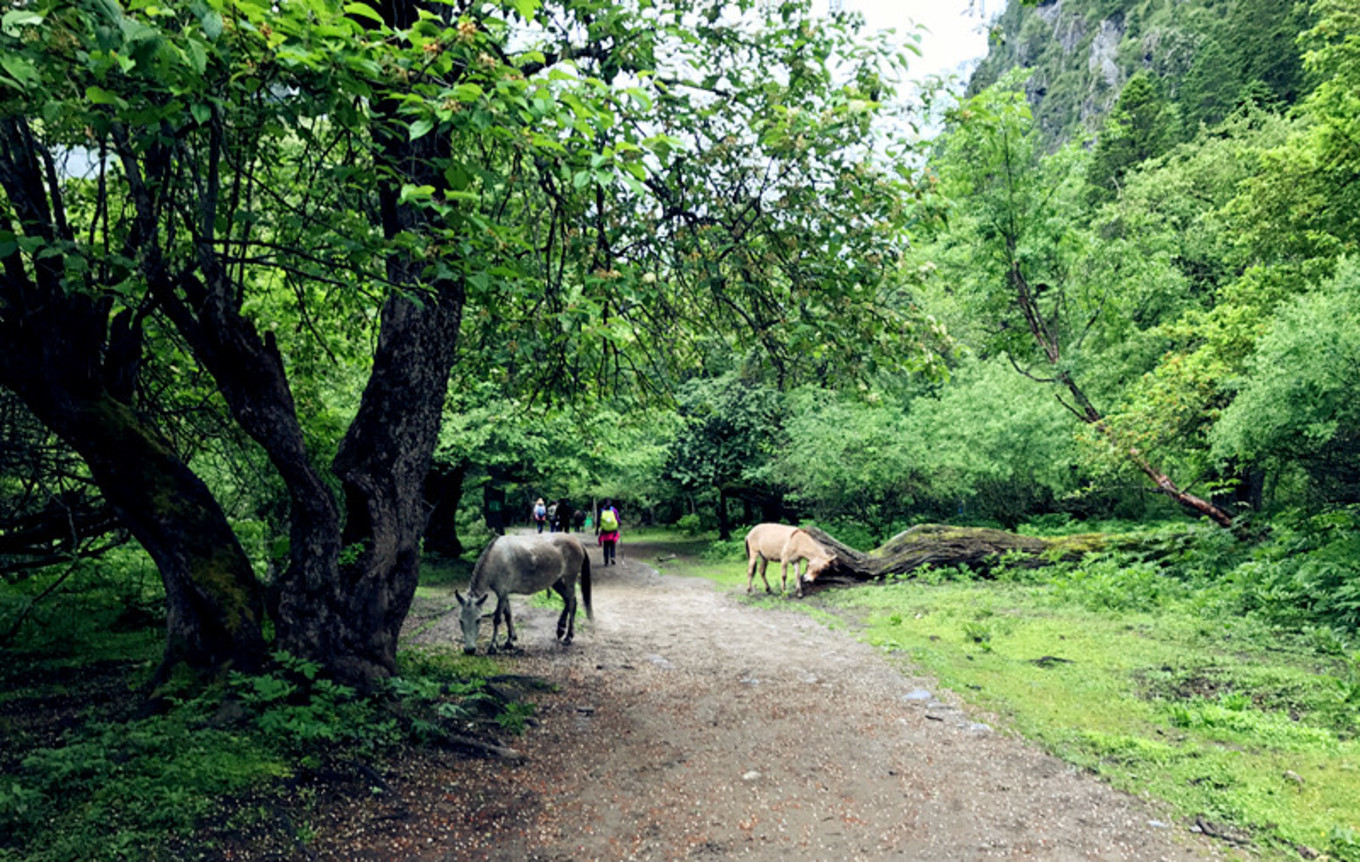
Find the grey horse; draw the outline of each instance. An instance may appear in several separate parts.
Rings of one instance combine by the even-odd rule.
[[[503,646],[509,647],[515,640],[508,595],[512,593],[529,594],[551,587],[563,598],[565,607],[558,621],[557,638],[567,645],[572,642],[576,607],[576,587],[578,576],[587,616],[592,619],[589,557],[583,544],[569,533],[501,536],[493,540],[483,552],[475,565],[467,596],[454,592],[461,608],[460,619],[466,653],[475,653],[482,605],[492,593],[497,595],[497,603],[493,616],[493,631],[489,652],[495,651],[500,621],[503,615],[508,635]]]

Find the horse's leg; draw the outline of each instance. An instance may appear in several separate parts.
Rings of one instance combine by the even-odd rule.
[[[769,560],[761,552],[759,567],[759,572],[765,587],[767,594],[772,592],[767,576],[767,568]]]
[[[795,596],[801,598],[803,595],[803,582],[805,573],[810,567],[810,560],[794,560]]]
[[[563,645],[570,645],[574,635],[574,619],[576,607],[574,585],[569,586],[560,581],[553,586],[564,601],[564,609],[559,618],[557,629],[557,638],[562,641]]]
[[[496,642],[498,634],[503,605],[506,603],[506,598],[497,593],[497,604],[493,614],[493,634],[488,649],[488,653],[495,653],[498,649]]]
[[[749,595],[752,591],[756,568],[759,557],[758,552],[749,553],[748,564],[748,581],[747,594]]]
[[[509,597],[507,594],[503,603],[505,620],[507,632],[507,637],[505,645],[508,650],[516,640],[513,627]]]

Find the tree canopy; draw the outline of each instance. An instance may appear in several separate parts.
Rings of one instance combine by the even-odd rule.
[[[130,535],[162,573],[169,633],[162,671],[259,666],[273,649],[320,661],[335,677],[366,686],[394,672],[395,648],[426,550],[456,555],[486,536],[489,505],[518,516],[532,498],[620,499],[629,515],[731,529],[750,519],[809,520],[876,542],[923,518],[1015,527],[1031,518],[1158,512],[1157,496],[1226,527],[1272,507],[1349,505],[1353,497],[1347,359],[1354,210],[1353,2],[1330,0],[1287,14],[1184,25],[1203,38],[1189,58],[1152,5],[1126,4],[1123,31],[1165,38],[1140,69],[1121,74],[1090,145],[1060,142],[1035,97],[1052,71],[999,73],[1002,45],[927,147],[895,92],[911,60],[891,35],[867,32],[856,15],[818,17],[806,3],[586,2],[271,4],[242,0],[167,4],[32,1],[0,20],[0,325],[7,429],[2,550],[10,584],[51,583],[44,567],[89,556]],[[1237,92],[1270,89],[1188,124],[1195,66],[1229,35],[1272,50],[1233,74]],[[1021,42],[1051,23],[1047,7],[1018,13]],[[1305,357],[1309,374],[1282,372]]]
[[[884,39],[857,40],[858,21],[814,21],[805,4],[637,3],[381,4],[214,2],[166,5],[34,2],[4,14],[0,324],[12,349],[0,361],[0,379],[81,458],[109,504],[160,566],[171,605],[165,671],[181,660],[200,668],[259,664],[267,593],[277,647],[320,661],[342,680],[365,683],[393,672],[396,637],[415,587],[427,505],[423,495],[450,381],[468,391],[487,383],[526,403],[664,392],[699,356],[749,342],[780,376],[854,372],[858,361],[912,362],[910,309],[885,303],[878,288],[900,249],[898,180],[863,148],[898,56]],[[165,405],[195,390],[214,403],[278,479],[287,552],[264,590],[218,496],[226,477],[172,432]]]

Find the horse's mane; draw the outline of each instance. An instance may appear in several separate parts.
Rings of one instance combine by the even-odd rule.
[[[479,556],[476,562],[467,588],[469,597],[479,595],[486,590],[483,584],[488,559],[492,549],[500,537],[495,535],[488,543]]]

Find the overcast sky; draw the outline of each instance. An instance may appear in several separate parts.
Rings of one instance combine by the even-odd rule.
[[[965,78],[973,63],[985,55],[987,48],[985,25],[1003,10],[1005,0],[841,0],[842,9],[863,13],[870,28],[894,28],[899,35],[911,32],[914,24],[923,24],[930,31],[924,34],[920,44],[921,56],[912,61],[909,74],[912,79],[959,70],[960,64],[968,64],[961,71]],[[832,0],[819,0],[819,10],[825,10]]]

